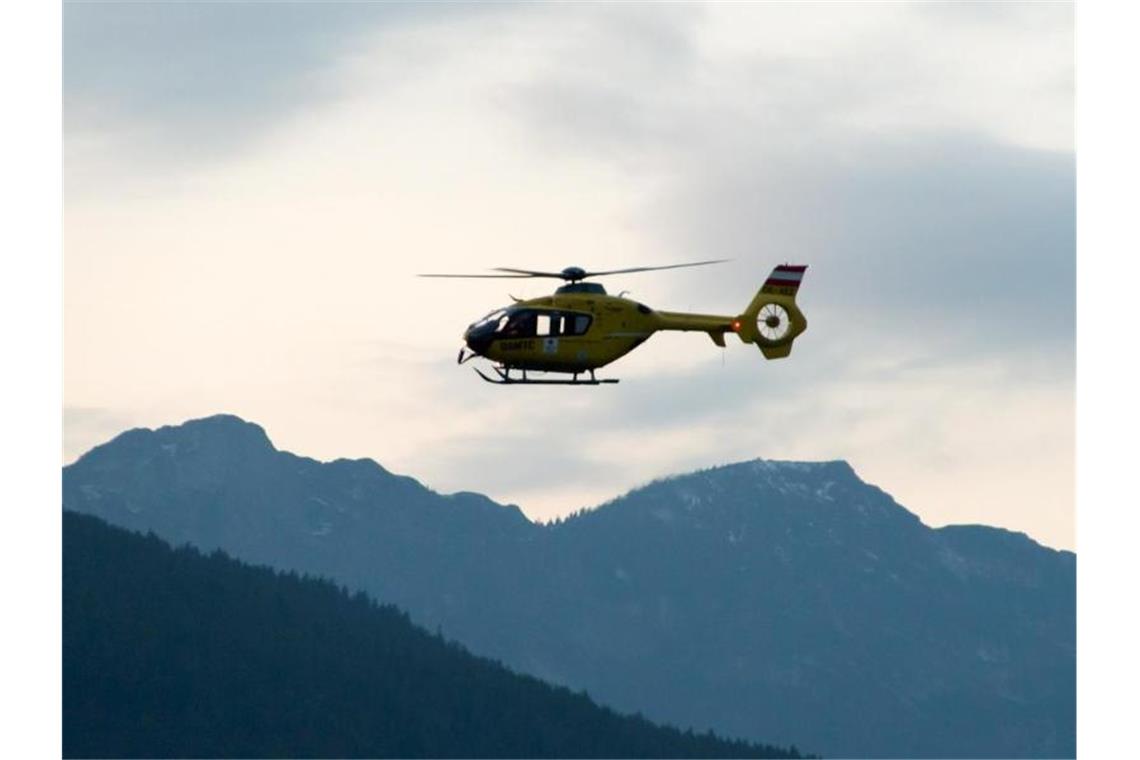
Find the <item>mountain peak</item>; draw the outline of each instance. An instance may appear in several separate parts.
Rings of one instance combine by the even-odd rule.
[[[126,430],[105,443],[96,446],[81,456],[74,464],[103,462],[109,458],[118,459],[124,456],[146,457],[159,451],[172,458],[191,451],[216,450],[244,455],[271,453],[277,451],[263,428],[232,414],[218,414],[202,418],[193,419],[177,425],[166,425],[154,429],[142,427]]]
[[[235,442],[241,442],[254,447],[276,450],[263,427],[233,414],[224,413],[188,420],[178,425],[169,425],[158,428],[155,432],[160,435],[184,437],[191,436],[199,436],[211,439],[222,438]]]
[[[751,464],[759,468],[788,470],[804,472],[809,472],[834,469],[847,471],[854,475],[854,470],[846,460],[839,459],[833,460],[785,460],[758,458],[737,464]]]
[[[757,458],[688,472],[659,479],[655,483],[682,483],[702,480],[711,484],[718,483],[748,481],[766,486],[776,491],[801,490],[810,484],[813,491],[826,487],[828,483],[839,483],[863,486],[867,485],[857,474],[848,462],[842,460],[798,461]]]
[[[747,474],[759,475],[766,478],[803,479],[823,476],[837,478],[851,478],[862,481],[847,460],[787,460],[756,458],[691,471],[668,476],[660,480],[669,480],[699,476],[726,474],[740,475]]]
[[[861,480],[851,465],[845,460],[824,460],[800,461],[757,458],[743,462],[726,465],[726,467],[750,467],[754,472],[772,475],[778,475],[785,478],[798,478],[824,476],[836,478],[850,478]]]
[[[731,528],[734,536],[742,524],[765,525],[771,529],[842,534],[899,529],[908,530],[922,525],[921,520],[879,488],[862,480],[848,462],[841,460],[809,461],[772,460],[760,458],[683,473],[658,479],[584,513],[580,516],[598,515],[602,519],[623,519],[648,520],[648,524],[674,532],[715,527]]]
[[[392,473],[371,459],[339,459],[322,462],[275,448],[262,427],[232,414],[220,414],[152,429],[137,427],[94,449],[64,469],[64,507],[94,514],[131,529],[167,527],[181,539],[213,548],[237,539],[266,549],[264,557],[286,559],[288,552],[273,548],[274,544],[320,541],[328,543],[334,533],[386,532],[396,528],[449,537],[459,534],[484,535],[525,531],[533,526],[517,507],[504,507],[481,495],[462,493],[449,497],[435,493],[413,478]],[[247,528],[263,521],[272,514],[272,532],[260,528],[252,537]]]

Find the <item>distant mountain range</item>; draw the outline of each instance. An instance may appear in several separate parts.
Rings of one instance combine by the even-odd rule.
[[[469,492],[444,497],[369,460],[321,462],[276,450],[260,427],[228,415],[152,430],[130,430],[63,469],[64,508],[207,550],[219,548],[244,561],[323,576],[405,609],[413,620],[525,673],[581,691],[620,711],[642,713],[653,720],[840,756],[917,757],[1070,757],[1075,755],[1075,555],[1040,546],[1022,534],[979,525],[931,529],[880,490],[861,481],[845,462],[801,463],[755,460],[661,480],[599,507],[549,525],[533,524],[518,510]]]
[[[403,612],[376,604],[359,592],[352,596],[331,583],[250,567],[217,553],[205,556],[188,547],[175,551],[152,535],[145,537],[110,526],[96,517],[63,513],[63,750],[66,757],[799,757],[797,752],[658,727],[639,717],[620,716],[582,696],[512,672],[412,625]]]

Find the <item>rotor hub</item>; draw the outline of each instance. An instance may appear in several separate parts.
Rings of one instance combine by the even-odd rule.
[[[571,282],[579,281],[583,279],[587,276],[587,272],[583,268],[575,266],[563,268],[561,272],[562,278]]]

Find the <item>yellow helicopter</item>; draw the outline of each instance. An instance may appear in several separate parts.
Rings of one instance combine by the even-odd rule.
[[[717,264],[726,260],[712,260],[681,264],[590,272],[578,267],[568,267],[557,273],[508,268],[488,270],[499,274],[422,274],[418,276],[446,278],[554,278],[566,281],[553,295],[526,300],[516,299],[512,305],[495,310],[470,325],[463,334],[465,344],[457,358],[459,365],[478,355],[492,361],[496,379],[475,368],[481,378],[495,384],[586,385],[617,383],[618,379],[597,379],[594,371],[627,354],[659,330],[706,332],[717,346],[725,347],[725,333],[734,332],[742,342],[756,344],[767,360],[789,356],[794,339],[806,329],[808,323],[794,301],[807,265],[777,265],[745,310],[737,316],[725,316],[659,311],[627,298],[607,294],[601,284],[583,281],[593,277]],[[527,371],[571,374],[571,379],[531,379]]]

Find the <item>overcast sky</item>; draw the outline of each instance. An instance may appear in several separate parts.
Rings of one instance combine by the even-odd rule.
[[[744,459],[844,459],[930,524],[976,522],[1018,529],[1051,546],[1073,547],[1074,196],[1072,8],[1062,4],[547,4],[66,4],[65,9],[65,462],[128,427],[163,425],[224,411],[262,424],[278,447],[318,458],[368,457],[441,491],[476,490],[543,520],[603,501],[657,476]],[[609,278],[605,284],[659,309],[740,312],[775,263],[809,264],[799,301],[811,324],[787,361],[766,362],[752,346],[716,347],[701,334],[661,334],[603,373],[623,382],[596,388],[490,387],[453,360],[465,325],[496,305],[549,292],[550,282],[420,280],[415,272],[669,264],[707,258],[733,259],[716,267]]]

